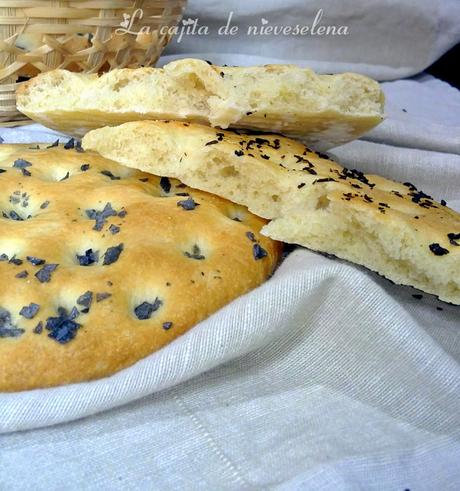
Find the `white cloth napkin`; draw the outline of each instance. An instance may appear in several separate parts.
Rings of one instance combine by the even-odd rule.
[[[428,67],[450,48],[460,41],[460,2],[456,0],[377,0],[323,0],[319,1],[291,0],[228,0],[224,2],[213,0],[189,0],[185,14],[176,36],[166,50],[167,55],[192,56],[209,60],[217,64],[231,64],[290,63],[311,67],[322,72],[356,71],[380,80],[391,80],[418,74]],[[304,35],[296,35],[294,30],[287,36],[285,28],[304,28]],[[347,27],[347,34],[340,34],[345,31],[340,26]]]
[[[291,254],[266,284],[231,303],[167,347],[114,376],[94,382],[14,394],[0,394],[0,474],[0,490],[124,489],[260,489],[409,490],[459,489],[460,479],[460,308],[441,303],[427,294],[419,301],[410,288],[398,287],[360,268],[298,248]],[[415,184],[460,211],[460,160],[458,142],[460,131],[459,93],[441,81],[425,78],[383,84],[388,100],[388,120],[362,140],[334,149],[333,153],[347,165]],[[0,131],[5,141],[53,141],[56,135],[37,125]]]

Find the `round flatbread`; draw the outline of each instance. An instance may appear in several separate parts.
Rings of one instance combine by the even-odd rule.
[[[281,253],[279,243],[259,235],[265,221],[251,214],[243,207],[207,193],[188,188],[176,180],[158,177],[125,167],[91,152],[85,152],[72,140],[66,146],[0,145],[0,377],[0,391],[15,391],[82,381],[106,376],[132,364],[171,341],[230,301],[262,283],[273,271]]]

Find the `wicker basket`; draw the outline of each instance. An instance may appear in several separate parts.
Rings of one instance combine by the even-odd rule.
[[[154,64],[171,38],[172,29],[181,19],[186,0],[76,0],[70,1],[12,0],[0,0],[0,123],[27,118],[16,110],[15,91],[18,84],[42,72],[57,68],[81,72],[101,72],[120,67],[136,67]]]

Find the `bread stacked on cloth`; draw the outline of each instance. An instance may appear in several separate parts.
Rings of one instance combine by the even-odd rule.
[[[460,215],[442,203],[438,203],[411,183],[397,183],[375,175],[365,175],[357,170],[343,168],[325,155],[316,153],[297,141],[271,134],[252,134],[229,132],[195,124],[162,121],[128,122],[118,127],[107,127],[91,131],[83,138],[83,146],[122,164],[155,174],[172,176],[193,187],[211,192],[248,207],[250,211],[271,221],[261,231],[269,237],[338,256],[364,266],[397,283],[414,286],[449,302],[460,304]]]
[[[199,60],[180,60],[160,69],[150,68],[115,70],[103,76],[78,74],[57,70],[41,75],[22,86],[18,94],[18,108],[38,122],[73,135],[85,135],[81,145],[72,139],[63,148],[52,144],[51,148],[0,145],[0,181],[4,191],[0,198],[0,314],[0,390],[18,390],[86,380],[108,375],[155,351],[228,302],[262,283],[273,271],[280,257],[280,242],[297,244],[363,265],[397,283],[414,286],[452,304],[460,304],[460,215],[421,191],[412,183],[399,183],[343,167],[318,151],[356,138],[382,120],[383,96],[377,82],[356,74],[322,75],[292,66],[218,67]]]
[[[85,152],[72,141],[65,146],[0,145],[0,338],[0,391],[15,391],[82,381],[106,376],[132,364],[168,343],[235,298],[256,287],[270,276],[280,257],[280,244],[260,234],[264,220],[251,214],[244,208],[216,196],[190,188],[175,180],[151,175],[119,165],[92,152]]]

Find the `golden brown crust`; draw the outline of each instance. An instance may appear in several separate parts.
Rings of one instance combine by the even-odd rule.
[[[421,191],[410,183],[399,183],[374,175],[366,175],[356,170],[346,169],[322,154],[316,153],[296,141],[272,134],[254,135],[214,129],[202,125],[173,122],[147,121],[127,123],[115,128],[102,128],[91,132],[83,139],[83,145],[123,164],[149,172],[157,172],[177,178],[191,186],[212,192],[246,206],[253,212],[272,221],[262,230],[270,237],[303,245],[312,249],[330,253],[365,266],[398,283],[410,285],[437,295],[445,301],[460,304],[460,215]]]
[[[61,148],[33,149],[33,145],[4,145],[0,146],[0,335],[0,391],[13,391],[51,386],[103,377],[130,365],[163,346],[230,301],[260,284],[272,273],[280,254],[279,244],[258,234],[265,222],[242,207],[206,193],[188,188],[176,181],[162,179],[120,166],[93,153]],[[260,246],[268,255],[258,260],[254,257],[254,245]],[[92,301],[87,314],[88,299],[86,292],[92,292]],[[100,212],[105,208],[107,212],[98,218],[93,210]],[[76,319],[71,310],[76,307],[79,313]],[[135,312],[141,317],[151,315],[148,319],[137,319]],[[41,334],[33,333],[38,324]],[[145,302],[149,304],[134,311]],[[187,192],[191,196],[177,196]]]

